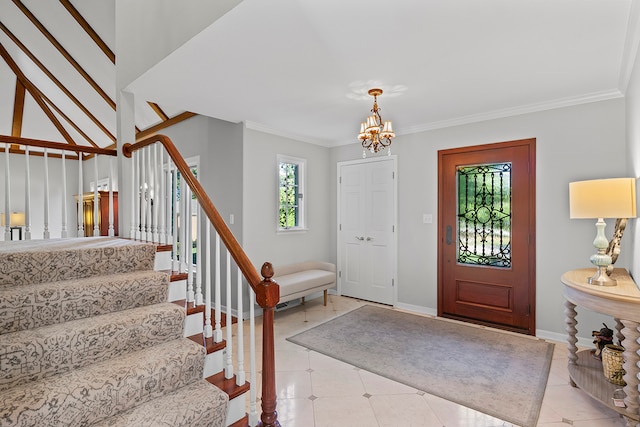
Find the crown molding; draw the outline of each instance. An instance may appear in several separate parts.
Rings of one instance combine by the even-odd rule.
[[[622,92],[618,89],[609,91],[597,92],[577,97],[563,98],[546,102],[525,105],[517,107],[491,111],[484,113],[475,114],[456,118],[409,127],[396,132],[397,135],[404,135],[444,128],[508,117],[537,112],[548,110],[568,107],[583,104],[620,98],[624,96]]]
[[[635,64],[640,43],[640,1],[634,0],[631,4],[630,8],[624,47],[620,69],[619,82],[619,88],[622,93],[626,93],[633,69]]]
[[[245,121],[244,123],[246,128],[270,134],[295,140],[325,147],[330,147],[335,146],[331,142],[312,138],[277,129],[271,128],[260,123],[251,121]]]

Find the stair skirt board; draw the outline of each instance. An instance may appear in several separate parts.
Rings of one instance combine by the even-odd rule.
[[[186,316],[184,323],[184,329],[183,336],[186,337],[200,333],[202,333],[203,329],[204,321],[204,317],[202,312],[198,312]]]
[[[224,350],[219,350],[212,353],[207,354],[204,364],[204,370],[203,377],[205,378],[214,375],[223,370],[224,366]]]
[[[187,291],[186,293],[187,281],[185,280],[181,280],[177,281],[171,281],[168,287],[168,301],[178,301],[187,299]]]
[[[25,384],[3,391],[0,395],[0,420],[16,427],[40,425],[51,427],[77,425],[89,425],[175,391],[201,379],[205,349],[189,340],[182,338],[157,345],[153,347],[101,362],[43,380]]]
[[[226,426],[230,425],[236,422],[242,418],[246,415],[246,393],[238,396],[230,400],[228,406],[228,414],[226,418]]]
[[[0,334],[12,332],[80,319],[133,308],[166,302],[168,297],[169,276],[165,273],[152,271],[137,271],[89,278],[77,279],[9,287],[0,290]]]

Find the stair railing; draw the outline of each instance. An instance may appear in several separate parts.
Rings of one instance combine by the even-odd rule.
[[[255,349],[253,313],[254,300],[262,309],[262,410],[259,422],[257,421],[255,387],[250,387],[250,424],[266,427],[279,426],[276,409],[274,330],[274,310],[279,300],[279,286],[271,280],[274,273],[271,263],[265,262],[261,269],[261,278],[255,268],[184,159],[170,139],[164,135],[154,135],[132,144],[124,144],[122,151],[125,157],[133,158],[134,178],[134,190],[131,196],[132,214],[131,237],[152,241],[155,224],[159,224],[165,216],[172,219],[166,226],[167,231],[170,223],[179,225],[177,237],[168,233],[167,241],[174,245],[174,254],[180,251],[178,266],[192,262],[191,248],[193,243],[189,227],[191,192],[196,197],[198,208],[209,220],[203,232],[198,234],[197,241],[205,240],[206,251],[205,306],[205,321],[204,334],[206,338],[212,337],[215,342],[221,342],[222,336],[220,313],[221,303],[220,289],[221,285],[220,240],[227,250],[226,270],[226,290],[227,350],[223,364],[223,370],[227,379],[234,376],[234,368],[232,364],[231,325],[231,257],[237,266],[237,297],[239,305],[236,310],[238,326],[238,335],[236,385],[243,385],[245,380],[243,339],[242,277],[246,279],[251,289],[249,303],[250,380],[255,384]],[[152,182],[157,183],[157,190],[161,196],[157,197],[159,206],[166,200],[165,209],[172,212],[154,212],[149,210],[137,189],[143,189]],[[197,273],[202,267],[202,261],[197,260],[196,278],[190,275],[187,286],[188,301],[196,303],[198,298],[197,292],[202,290],[201,276]],[[215,254],[214,284],[215,290],[211,290],[210,259]],[[177,171],[181,175],[180,202],[176,197],[177,187],[167,182],[176,182]],[[215,253],[211,247],[209,229],[212,225],[216,233]],[[162,151],[157,155],[157,148],[160,144],[170,159],[165,169]],[[210,319],[212,299],[215,303],[215,319]],[[162,182],[166,177],[167,184],[163,189]],[[177,218],[177,210],[184,213]],[[186,270],[192,271],[191,266],[187,264]]]
[[[4,156],[4,162],[0,163],[0,170],[4,174],[5,186],[4,209],[0,208],[4,217],[4,240],[14,240],[14,230],[18,230],[21,239],[28,240],[35,238],[48,239],[52,237],[85,237],[84,222],[85,213],[97,219],[99,215],[98,172],[98,156],[109,156],[108,187],[109,204],[108,209],[108,235],[115,236],[115,215],[113,179],[114,172],[113,160],[117,154],[116,149],[103,149],[91,146],[83,146],[26,138],[0,135],[0,143],[4,143],[0,149]],[[78,181],[77,204],[68,194],[67,183],[68,175],[67,168],[77,161]],[[92,165],[94,182],[93,196],[84,193],[83,163],[87,162],[89,157],[93,157]],[[43,181],[36,181],[31,165],[34,156],[43,157]],[[15,203],[11,196],[13,184],[19,184],[18,188],[24,191],[24,203]],[[68,209],[77,205],[76,230],[69,230],[68,221]],[[42,213],[43,221],[35,227],[43,233],[35,236],[32,229],[35,213]],[[54,218],[60,218],[59,223],[52,224],[52,213],[50,208],[52,204],[60,205],[61,213]],[[51,173],[49,167],[54,158],[60,158],[60,174]],[[93,201],[93,212],[84,212],[84,200]],[[95,219],[93,229],[87,232],[94,236],[102,234]],[[44,189],[42,198],[31,196],[37,187]],[[54,236],[51,232],[52,227],[56,232]],[[43,150],[33,150],[34,146]],[[24,176],[18,173],[24,170]],[[62,183],[54,186],[50,183]]]

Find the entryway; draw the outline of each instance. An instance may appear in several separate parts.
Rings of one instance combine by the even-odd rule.
[[[535,336],[535,139],[521,140],[438,151],[438,315],[524,333]]]
[[[397,160],[396,156],[338,163],[338,294],[386,304],[393,305],[396,299],[395,285],[396,275],[396,214],[397,208],[396,174]]]

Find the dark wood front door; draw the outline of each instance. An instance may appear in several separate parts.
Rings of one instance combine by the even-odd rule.
[[[535,138],[439,151],[438,156],[438,246],[438,315],[535,335]]]

